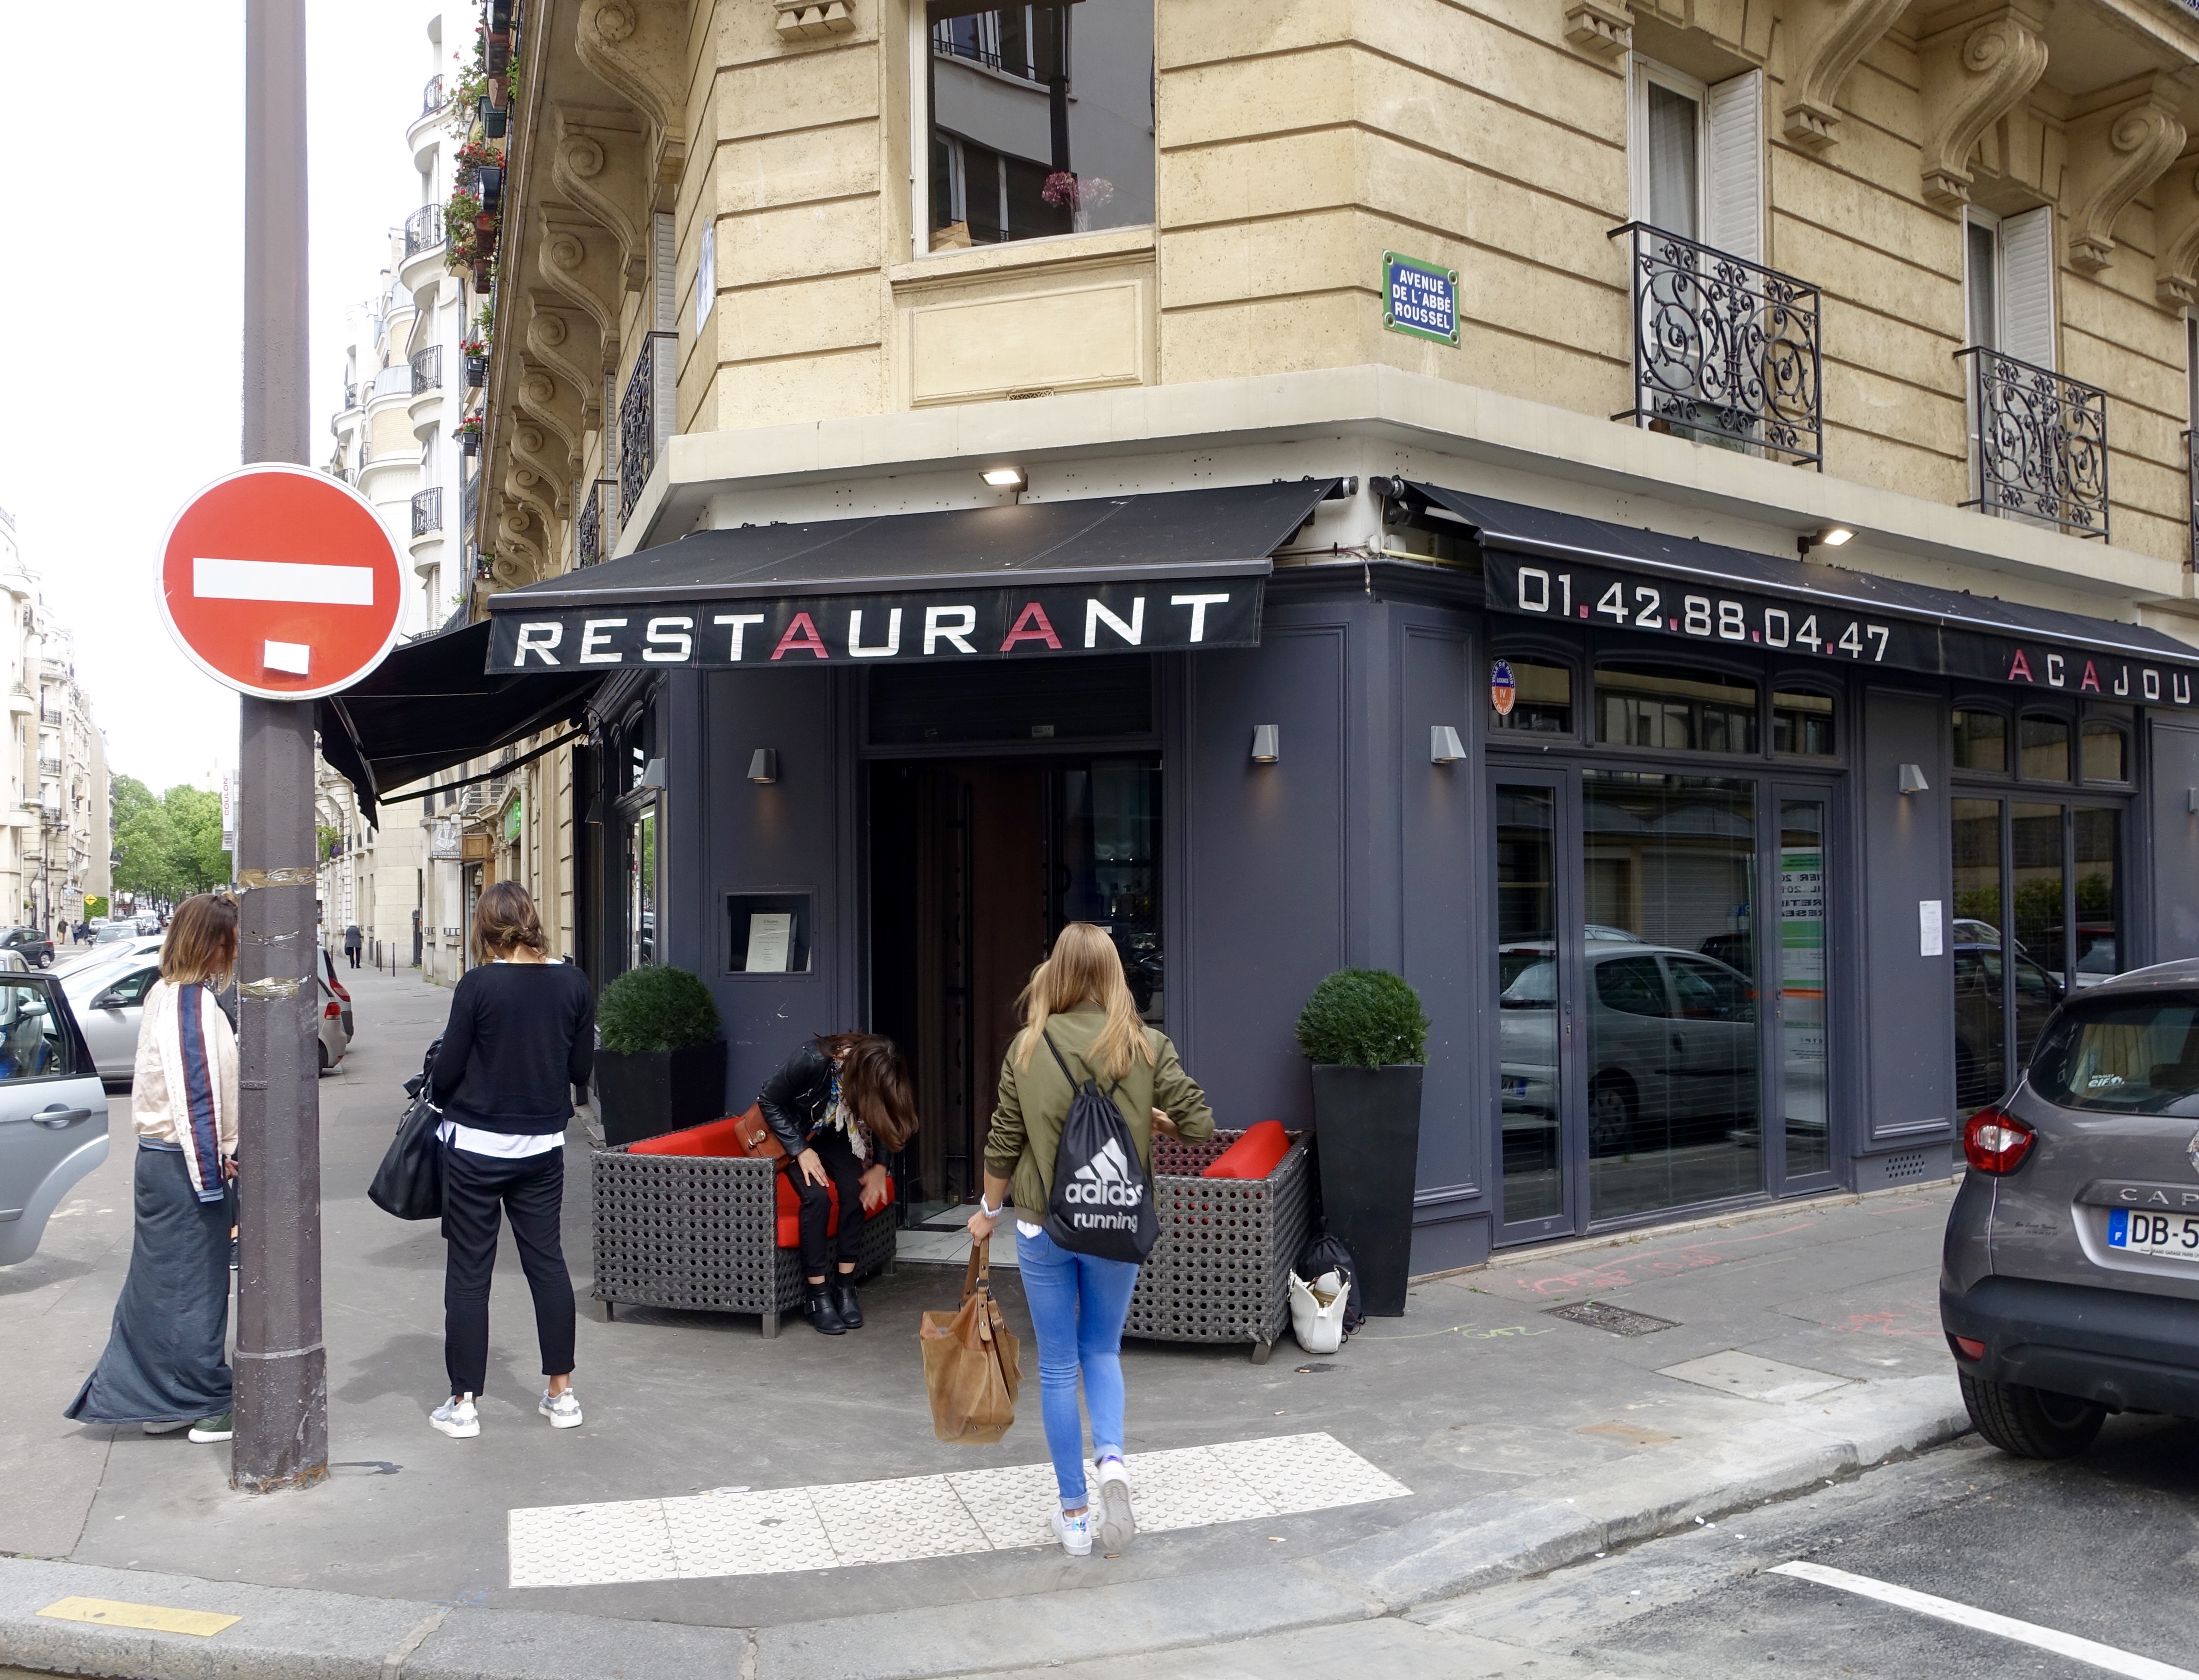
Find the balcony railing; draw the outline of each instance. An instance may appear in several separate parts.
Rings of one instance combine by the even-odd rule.
[[[481,481],[481,474],[476,470],[465,476],[461,495],[461,524],[463,531],[470,538],[477,522]]]
[[[405,254],[407,259],[444,245],[446,239],[443,207],[436,204],[422,207],[407,217],[405,225]]]
[[[603,479],[581,485],[581,502],[576,528],[575,564],[589,566],[605,557],[616,540],[615,510],[611,501],[621,487],[615,480]]]
[[[2054,524],[2080,536],[2109,538],[2109,469],[2105,394],[2094,388],[1980,346],[1955,353],[1969,360],[1969,413],[1972,433],[1972,496],[1960,505]]]
[[[416,493],[411,499],[411,535],[416,539],[440,533],[442,528],[441,487],[432,487]]]
[[[658,448],[671,432],[673,356],[677,334],[656,330],[645,335],[620,406],[619,455],[621,522],[630,515],[652,470]]]
[[[412,394],[416,396],[441,388],[441,346],[429,346],[413,353],[410,359]]]
[[[344,388],[344,407],[346,411],[356,410],[360,405],[359,398],[359,386],[355,382],[347,382]]]
[[[1716,445],[1741,448],[1798,464],[1823,467],[1821,294],[1814,285],[1694,241],[1638,222],[1612,230],[1630,236],[1636,405],[1612,417]]]
[[[441,108],[445,102],[443,79],[440,74],[429,79],[423,89],[422,111],[422,116],[431,114]]]

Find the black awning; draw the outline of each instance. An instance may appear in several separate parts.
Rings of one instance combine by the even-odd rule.
[[[369,819],[387,793],[544,729],[582,717],[587,699],[608,672],[554,674],[551,682],[483,674],[491,627],[485,622],[447,629],[396,647],[374,671],[352,688],[315,702],[323,756],[353,784]]]
[[[2147,627],[2031,607],[1811,562],[1753,552],[1414,482],[1406,487],[1435,525],[1466,525],[1483,551],[1485,601],[1489,610],[1546,622],[1557,619],[1694,643],[1746,646],[1832,661],[2179,706],[2193,705],[2199,648]]]
[[[535,674],[621,667],[714,668],[849,658],[903,662],[1257,645],[1262,586],[1274,552],[1339,485],[1327,479],[706,531],[492,598],[489,670]]]

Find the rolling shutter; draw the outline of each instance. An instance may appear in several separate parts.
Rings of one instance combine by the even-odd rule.
[[[1762,72],[1754,70],[1711,86],[1706,118],[1709,160],[1708,201],[1705,220],[1705,242],[1751,262],[1764,262],[1765,248],[1763,229],[1764,109]]]

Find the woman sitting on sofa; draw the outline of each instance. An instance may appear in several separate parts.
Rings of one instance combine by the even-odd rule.
[[[888,1197],[888,1175],[879,1154],[903,1147],[917,1129],[917,1116],[907,1063],[891,1040],[872,1033],[845,1033],[820,1037],[794,1053],[765,1083],[757,1105],[786,1157],[785,1166],[800,1198],[800,1246],[806,1282],[804,1313],[817,1331],[835,1336],[864,1324],[855,1284],[861,1222],[884,1207]],[[830,1187],[837,1187],[840,1215],[837,1239],[827,1234],[832,1201]]]

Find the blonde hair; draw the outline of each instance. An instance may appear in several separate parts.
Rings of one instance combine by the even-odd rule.
[[[224,982],[235,967],[238,953],[238,911],[236,901],[226,894],[201,894],[186,899],[175,909],[160,949],[159,966],[161,977],[173,986]]]
[[[1051,1014],[1064,1012],[1088,1001],[1100,1004],[1105,1012],[1106,1020],[1084,1054],[1088,1065],[1115,1082],[1128,1075],[1134,1050],[1152,1064],[1157,1061],[1124,975],[1120,957],[1109,935],[1093,925],[1072,921],[1063,927],[1048,958],[1035,968],[1018,1000],[1025,1024],[1014,1045],[1018,1069],[1027,1070]]]
[[[524,945],[539,954],[546,955],[547,943],[532,896],[516,881],[494,882],[481,893],[475,909],[474,939],[476,961],[486,964]]]

